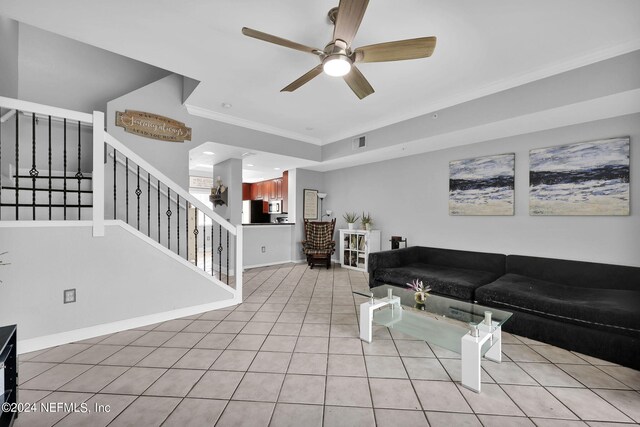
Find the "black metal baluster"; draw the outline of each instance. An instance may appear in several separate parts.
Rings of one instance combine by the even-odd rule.
[[[160,182],[158,178],[157,180],[157,231],[157,235],[158,243],[161,243],[160,222]]]
[[[81,218],[81,184],[83,177],[81,170],[81,123],[82,122],[78,121],[78,151],[77,149],[78,157],[78,170],[75,176],[78,181],[78,193],[77,197],[78,203],[78,220],[82,219]]]
[[[63,219],[66,220],[67,218],[67,122],[66,117],[63,121]]]
[[[117,211],[116,207],[117,197],[117,192],[116,188],[117,184],[116,177],[117,151],[114,147],[113,152],[113,214],[114,220],[117,219]]]
[[[150,179],[150,174],[148,171],[147,176],[147,207],[148,233],[148,237],[150,237],[150,204],[151,206],[150,197],[150,185],[151,177]]]
[[[36,218],[36,179],[39,173],[36,167],[36,114],[32,112],[32,167],[29,172],[29,174],[32,178],[32,219],[35,220]]]
[[[139,232],[140,228],[140,196],[142,192],[140,188],[140,168],[138,164],[137,169],[137,187],[135,193],[137,197],[137,229]]]
[[[226,256],[226,284],[229,285],[229,260],[230,256],[229,249],[229,230],[227,230],[226,235],[226,249],[227,247]]]
[[[167,209],[166,213],[167,217],[167,237],[168,235],[167,244],[167,248],[171,250],[170,239],[170,226],[171,228],[170,218],[172,214],[172,212],[170,208],[170,189],[167,185]]]
[[[18,220],[19,218],[19,119],[20,111],[16,110],[15,116],[16,118],[15,124],[16,126],[15,153],[15,167],[16,165],[15,176],[15,219]]]
[[[176,221],[177,241],[177,254],[180,255],[180,203],[180,199],[179,195],[176,195],[176,215],[177,213]]]
[[[212,217],[211,220],[211,271],[212,276],[214,276],[214,265],[215,267],[214,253],[215,251],[213,250],[214,242],[214,221]]]
[[[195,225],[193,233],[194,234],[195,254],[195,264],[197,267],[198,263],[198,246],[197,237],[199,232],[198,229],[198,215],[199,213],[197,208],[195,208]]]
[[[48,179],[49,191],[48,197],[49,201],[49,220],[53,219],[52,218],[52,159],[52,122],[51,124],[52,119],[50,115],[48,117],[48,155],[49,177]]]
[[[126,197],[126,223],[129,224],[129,161],[128,157],[126,157],[125,162],[125,175]]]
[[[220,223],[219,228],[219,244],[217,249],[218,253],[219,263],[219,269],[218,271],[219,275],[219,279],[222,280],[222,253],[223,249],[222,242],[222,226]]]
[[[202,232],[203,238],[203,267],[202,265],[203,271],[207,272],[206,271],[206,220],[207,216],[206,216],[203,211],[203,234]],[[213,265],[211,267],[213,270]]]

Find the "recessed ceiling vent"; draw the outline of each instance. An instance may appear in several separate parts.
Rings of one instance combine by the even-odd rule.
[[[352,142],[352,149],[355,150],[361,149],[366,147],[366,136],[359,136],[361,137],[354,138]]]

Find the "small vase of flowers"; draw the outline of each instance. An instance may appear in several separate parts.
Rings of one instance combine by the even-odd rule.
[[[422,281],[418,279],[414,279],[411,283],[407,283],[407,286],[414,290],[415,292],[414,296],[416,303],[421,304],[425,304],[428,294],[431,290],[430,286],[425,287]]]

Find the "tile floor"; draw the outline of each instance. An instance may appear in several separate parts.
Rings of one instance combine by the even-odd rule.
[[[20,356],[20,401],[32,403],[85,403],[92,414],[62,410],[21,414],[15,427],[62,426],[323,426],[603,426],[640,422],[640,372],[523,338],[504,334],[504,363],[483,362],[483,393],[475,394],[460,386],[460,361],[458,355],[382,328],[376,329],[372,345],[358,340],[357,306],[362,300],[354,299],[351,290],[367,288],[366,274],[338,268],[309,270],[304,264],[249,270],[245,276],[245,303],[227,310],[219,310],[83,341]],[[109,411],[94,411],[109,404]]]

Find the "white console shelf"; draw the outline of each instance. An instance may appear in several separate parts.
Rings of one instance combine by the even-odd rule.
[[[368,271],[368,254],[380,251],[380,230],[361,230],[339,229],[340,237],[340,262],[343,268],[346,268],[366,272]]]

